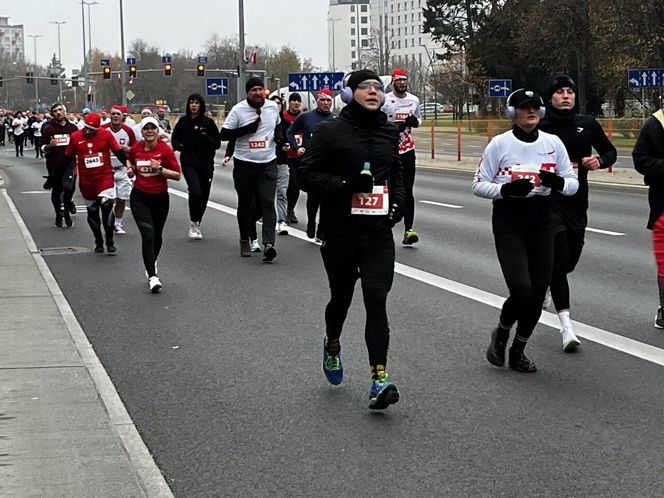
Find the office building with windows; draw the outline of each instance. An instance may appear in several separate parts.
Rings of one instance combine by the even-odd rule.
[[[328,26],[328,65],[331,70],[347,72],[356,68],[362,56],[362,52],[368,50],[370,46],[371,31],[370,27],[371,17],[370,0],[330,0],[327,22]]]
[[[25,54],[24,33],[24,29],[23,25],[9,25],[9,17],[0,17],[0,53],[4,59],[5,58],[11,61],[23,61]]]

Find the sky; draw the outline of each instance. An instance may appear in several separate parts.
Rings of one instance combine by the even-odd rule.
[[[238,0],[123,0],[125,48],[137,37],[160,48],[163,54],[188,49],[199,55],[204,55],[204,43],[214,32],[223,37],[237,37],[239,31]],[[327,67],[327,33],[326,22],[329,0],[244,0],[245,40],[247,45],[271,45],[277,49],[285,45],[291,47],[302,57],[311,58],[315,66]],[[33,39],[27,35],[43,35],[37,41],[37,63],[46,66],[58,49],[57,26],[49,21],[67,21],[60,27],[63,64],[69,75],[72,68],[81,68],[83,56],[81,2],[76,0],[17,0],[0,4],[0,17],[9,17],[9,24],[24,24],[26,62],[34,62]],[[99,4],[91,6],[92,46],[105,52],[120,53],[120,0],[95,0]],[[87,25],[87,7],[85,6],[86,40],[88,44]]]

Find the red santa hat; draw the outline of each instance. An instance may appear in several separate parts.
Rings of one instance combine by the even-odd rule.
[[[394,69],[391,76],[393,81],[404,79],[407,79],[408,77],[406,70],[399,68],[395,69]]]

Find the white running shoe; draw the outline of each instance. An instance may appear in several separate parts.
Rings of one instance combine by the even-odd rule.
[[[552,306],[552,298],[550,288],[547,288],[547,289],[544,300],[542,305],[542,309],[545,310]]]
[[[288,225],[287,223],[282,221],[277,224],[276,230],[279,235],[287,235],[288,233]]]
[[[159,293],[162,287],[160,280],[157,276],[154,276],[149,278],[149,288],[151,293]]]
[[[261,250],[260,243],[259,245],[257,238],[256,240],[252,240],[250,243],[250,251],[253,252],[261,252]]]
[[[196,236],[194,237],[198,240],[202,239],[203,238],[202,233],[200,229],[200,222],[196,222],[195,225],[195,230]]]
[[[571,327],[563,327],[560,331],[562,338],[563,352],[571,352],[575,350],[580,344],[579,340]]]
[[[123,226],[124,225],[114,225],[114,233],[117,234],[125,234],[127,233]]]
[[[190,222],[190,227],[188,233],[188,237],[191,239],[197,239],[196,223],[194,222]]]

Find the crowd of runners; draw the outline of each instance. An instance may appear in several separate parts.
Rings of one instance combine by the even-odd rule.
[[[125,234],[124,213],[128,201],[141,236],[143,261],[149,292],[157,293],[163,288],[157,266],[169,209],[168,180],[178,181],[183,175],[187,185],[190,223],[183,232],[193,241],[203,239],[202,225],[213,180],[216,151],[227,141],[223,167],[233,163],[233,181],[237,196],[238,247],[241,258],[261,252],[264,263],[273,263],[277,257],[277,235],[287,235],[290,226],[299,223],[294,211],[301,190],[306,193],[306,235],[319,243],[331,295],[324,312],[323,371],[330,384],[342,384],[341,334],[358,278],[361,284],[366,315],[365,335],[371,379],[369,408],[383,409],[399,400],[399,391],[386,372],[390,331],[386,303],[394,279],[395,251],[393,228],[404,219],[402,245],[414,245],[421,240],[414,227],[416,154],[412,130],[422,124],[419,99],[408,91],[408,74],[400,68],[392,72],[390,93],[375,72],[365,69],[346,74],[340,96],[345,105],[338,114],[332,111],[335,94],[326,88],[316,93],[316,108],[303,112],[299,93],[266,98],[264,82],[256,77],[246,82],[246,97],[229,111],[220,129],[207,114],[204,97],[194,93],[186,99],[186,114],[172,127],[162,108],[154,115],[146,108],[137,124],[122,105],[113,105],[104,116],[83,108],[79,119],[73,118],[62,103],[55,103],[45,117],[31,111],[0,115],[0,146],[13,141],[17,157],[23,156],[26,137],[37,156],[46,158],[45,188],[50,189],[56,227],[73,227],[73,195],[77,184],[85,204],[96,253],[116,254],[116,236]],[[544,97],[531,87],[517,90],[507,98],[507,117],[514,124],[510,130],[493,138],[485,149],[472,183],[472,193],[493,201],[492,227],[498,260],[509,292],[496,325],[492,329],[486,356],[489,363],[528,373],[538,370],[524,352],[544,308],[553,307],[559,318],[562,349],[570,353],[582,344],[572,328],[569,276],[580,260],[587,221],[589,172],[614,165],[617,153],[596,119],[578,113],[576,82],[566,74],[554,75]],[[634,164],[650,188],[650,220],[657,263],[660,303],[654,327],[664,328],[664,115],[660,109],[645,123],[633,152]],[[256,226],[260,220],[262,233],[260,244]]]

